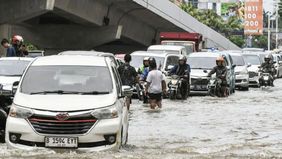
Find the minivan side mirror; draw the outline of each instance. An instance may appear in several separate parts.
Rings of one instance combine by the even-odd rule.
[[[252,66],[249,62],[247,65],[247,67],[251,67]]]
[[[277,62],[281,65],[282,65],[282,61]]]
[[[232,66],[233,70],[236,66],[234,63]]]
[[[12,93],[14,96],[16,92],[19,84],[19,81],[17,81],[13,83],[12,88]]]
[[[133,94],[133,92],[130,86],[128,86],[124,85],[123,87],[122,85],[122,97],[126,97],[124,96],[131,97]]]

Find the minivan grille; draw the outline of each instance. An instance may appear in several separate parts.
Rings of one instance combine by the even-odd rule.
[[[69,119],[62,121],[57,119],[53,116],[34,115],[28,119],[31,124],[35,130],[39,133],[48,134],[83,134],[89,131],[91,127],[95,124],[97,120],[94,118],[89,114],[89,115],[82,116],[78,117],[70,117]]]

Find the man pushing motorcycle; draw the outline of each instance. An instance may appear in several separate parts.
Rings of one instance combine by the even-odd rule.
[[[216,66],[208,73],[208,77],[211,77],[212,74],[216,73],[216,77],[217,79],[221,79],[222,83],[221,81],[221,85],[220,89],[221,87],[219,94],[220,92],[220,96],[226,97],[227,95],[227,78],[226,80],[227,73],[227,69],[224,63],[224,60],[222,56],[218,56],[220,57],[217,57],[216,62]]]

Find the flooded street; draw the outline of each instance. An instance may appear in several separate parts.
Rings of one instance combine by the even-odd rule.
[[[164,100],[163,109],[159,112],[150,111],[149,107],[145,106],[140,102],[135,100],[131,107],[128,145],[117,152],[79,153],[70,151],[61,153],[48,150],[29,152],[24,151],[7,149],[5,144],[0,145],[0,158],[18,159],[22,158],[26,159],[81,158],[111,158],[134,159],[153,158],[159,159],[200,158],[269,158],[273,157],[277,158],[282,157],[282,123],[281,119],[282,113],[282,79],[275,80],[275,88],[251,88],[250,91],[238,91],[233,95],[227,98],[199,97],[192,97],[185,101],[176,101]]]

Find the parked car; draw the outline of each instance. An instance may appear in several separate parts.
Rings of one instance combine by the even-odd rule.
[[[31,50],[29,51],[28,52],[27,58],[28,57],[32,57],[33,58],[37,57],[44,56],[44,50]]]
[[[242,54],[240,53],[230,53],[231,56],[234,64],[236,65],[235,70],[235,84],[236,88],[244,90],[249,90],[249,78],[248,67],[252,66],[250,64],[248,65],[245,61]]]
[[[232,91],[232,89],[235,89],[235,79],[233,82],[233,78],[235,78],[235,74],[230,70],[234,69],[234,66],[231,66],[231,62],[227,60],[227,53],[213,52],[214,53],[208,52],[195,52],[197,53],[192,53],[188,55],[187,59],[187,63],[190,65],[191,69],[191,78],[190,93],[193,94],[199,94],[197,93],[203,94],[207,94],[208,92],[207,83],[208,85],[208,78],[207,76],[210,71],[216,66],[216,58],[219,56],[223,56],[226,64],[228,68],[227,77],[227,82],[229,86],[230,94]],[[234,88],[232,88],[233,86],[234,84]]]
[[[91,151],[117,148],[126,143],[127,139],[128,125],[128,111],[123,97],[130,96],[132,92],[129,86],[122,86],[118,72],[112,60],[108,57],[72,55],[55,55],[36,58],[31,65],[27,68],[20,81],[11,107],[6,126],[6,142],[9,147],[27,150],[33,150],[41,147],[52,148],[75,149],[79,151]]]
[[[184,46],[172,45],[152,45],[148,47],[147,51],[161,53],[161,52],[170,53],[181,55],[186,55],[188,54],[185,47]]]
[[[93,51],[65,51],[58,54],[59,55],[77,55],[92,56],[96,56],[109,57],[115,65],[117,67],[118,67],[120,63],[117,61],[114,55],[115,54],[105,52]]]
[[[259,86],[259,80],[258,82],[259,76],[258,72],[259,70],[259,66],[260,66],[262,62],[259,55],[255,53],[245,53],[241,54],[243,55],[245,62],[249,65],[251,66],[249,68],[248,66],[249,78],[249,86]]]

